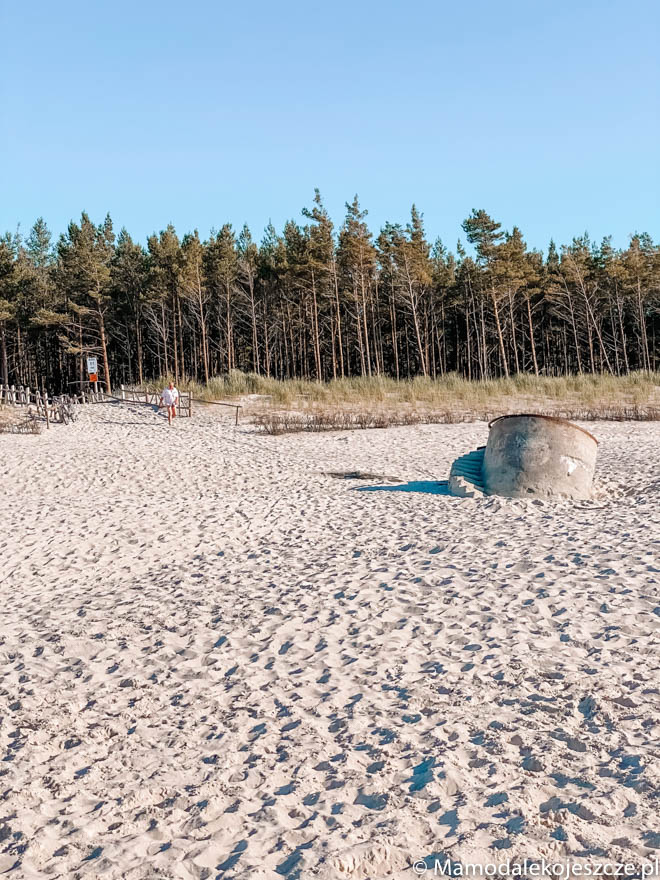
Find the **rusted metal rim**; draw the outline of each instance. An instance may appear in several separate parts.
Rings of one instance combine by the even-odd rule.
[[[516,418],[531,418],[548,420],[568,426],[580,431],[590,437],[598,445],[598,440],[587,430],[565,419],[559,417],[553,416],[530,413],[515,413],[511,414],[505,415],[496,418],[489,422],[489,429],[498,421],[505,419]]]

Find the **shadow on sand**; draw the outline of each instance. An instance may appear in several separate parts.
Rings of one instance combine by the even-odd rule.
[[[447,480],[441,481],[414,481],[393,485],[383,485],[356,487],[354,491],[367,492],[381,491],[396,492],[413,492],[449,496],[450,494]]]

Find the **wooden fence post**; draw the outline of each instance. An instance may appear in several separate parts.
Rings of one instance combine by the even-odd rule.
[[[47,429],[49,429],[50,425],[49,414],[48,399],[47,392],[44,396],[44,405],[46,424]]]

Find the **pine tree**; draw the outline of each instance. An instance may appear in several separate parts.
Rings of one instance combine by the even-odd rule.
[[[158,334],[162,349],[162,355],[165,372],[169,373],[172,366],[176,381],[185,375],[185,359],[181,305],[181,296],[183,265],[183,257],[180,240],[171,223],[158,236],[153,235],[148,238],[150,303],[146,312]]]
[[[235,350],[233,302],[237,287],[238,267],[236,248],[236,239],[231,224],[225,224],[218,233],[212,232],[205,250],[205,274],[211,293],[220,334],[224,336],[224,344],[220,343],[220,348],[224,350],[224,367],[228,373],[237,366]]]
[[[357,194],[351,203],[346,203],[346,215],[339,235],[338,260],[342,280],[341,284],[346,300],[352,303],[354,308],[353,317],[360,358],[361,375],[371,375],[373,370],[379,373],[378,364],[374,357],[375,349],[375,337],[373,311],[374,279],[376,267],[376,249],[373,243],[371,233],[365,221],[368,211],[361,209]]]
[[[462,227],[469,242],[474,245],[477,255],[477,263],[482,270],[484,287],[488,292],[491,301],[496,327],[502,368],[506,377],[510,376],[499,310],[499,303],[502,296],[502,291],[497,285],[498,278],[496,270],[498,251],[502,241],[503,235],[500,224],[490,217],[484,210],[472,210],[471,216],[463,222]]]
[[[255,374],[260,374],[260,356],[258,336],[257,309],[257,290],[259,263],[259,248],[253,240],[248,226],[244,225],[237,242],[237,259],[238,279],[248,307],[251,332],[252,369]]]
[[[144,382],[144,310],[147,294],[148,280],[148,260],[144,249],[133,241],[126,229],[122,228],[117,239],[117,243],[111,266],[112,292],[114,303],[117,309],[117,323],[124,323],[129,381],[132,381],[132,351],[135,350],[135,363],[137,380],[140,385]]]
[[[110,367],[108,356],[108,338],[106,326],[106,316],[111,304],[110,290],[111,274],[111,264],[114,252],[114,236],[111,219],[107,216],[102,224],[95,226],[87,214],[82,213],[80,225],[70,222],[66,235],[62,235],[57,245],[59,282],[66,295],[66,311],[74,316],[74,322],[68,322],[69,333],[67,351],[78,358],[81,373],[84,355],[91,353],[101,357],[106,391],[111,392]],[[78,329],[78,340],[71,334],[73,329]]]

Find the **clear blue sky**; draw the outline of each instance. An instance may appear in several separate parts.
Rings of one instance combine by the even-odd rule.
[[[345,202],[357,192],[375,231],[386,220],[406,222],[413,201],[423,211],[429,237],[440,235],[452,249],[470,209],[483,207],[507,228],[517,223],[532,246],[545,247],[551,236],[562,243],[587,229],[597,239],[610,232],[620,247],[635,229],[660,237],[660,66],[659,62],[660,8],[655,0],[572,2],[560,0],[368,2],[191,2],[16,2],[1,0],[0,230],[27,229],[42,214],[56,235],[85,208],[98,223],[109,210],[118,229],[124,224],[138,240],[172,222],[181,234],[197,226],[202,236],[228,221],[238,228],[246,221],[258,239],[270,217],[278,229],[312,199],[317,185],[336,223],[342,220]]]

